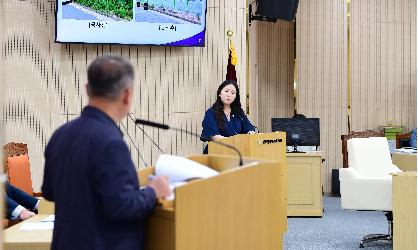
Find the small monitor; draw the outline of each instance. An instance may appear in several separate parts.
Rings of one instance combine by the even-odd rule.
[[[320,146],[320,131],[319,118],[314,118],[296,117],[294,118],[272,118],[272,131],[279,131],[286,132],[286,146]]]

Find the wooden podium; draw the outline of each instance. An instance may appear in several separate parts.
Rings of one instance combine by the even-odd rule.
[[[281,162],[286,163],[286,132],[272,132],[274,133],[252,134],[240,134],[230,137],[224,138],[219,141],[236,147],[241,152],[243,156],[254,158],[265,159],[277,161]],[[229,155],[234,156],[238,154],[234,151],[221,145],[210,142],[208,144],[208,150],[209,154],[222,155]]]
[[[239,150],[243,156],[248,157],[276,161],[283,164],[284,172],[284,179],[281,183],[280,193],[277,189],[278,195],[282,195],[281,199],[288,200],[288,168],[286,156],[286,132],[273,132],[271,133],[247,134],[240,134],[230,137],[224,138],[218,141],[234,146]],[[208,146],[208,150],[209,154],[220,155],[228,155],[237,157],[237,153],[233,150],[221,145],[209,141]],[[285,209],[280,211],[283,215],[288,215],[288,205]],[[282,189],[285,192],[281,192]],[[286,222],[286,228],[287,226],[287,220]]]
[[[285,213],[287,204],[284,198],[283,182],[286,182],[284,164],[273,161],[248,159],[244,159],[244,166],[238,167],[238,157],[232,156],[199,155],[187,157],[190,159],[208,166],[220,172],[220,174],[211,178],[194,180],[187,184],[176,188],[175,193],[175,199],[171,204],[163,202],[164,206],[158,206],[148,222],[147,229],[147,250],[237,250],[248,250],[259,249],[272,250],[283,249],[283,235],[287,230],[287,218]],[[153,173],[153,167],[138,171],[141,185],[147,185],[147,176]]]

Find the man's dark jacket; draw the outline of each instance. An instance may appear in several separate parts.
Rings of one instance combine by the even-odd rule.
[[[79,118],[60,127],[52,136],[45,151],[45,164],[42,194],[48,200],[55,202],[55,222],[51,249],[63,250],[102,249],[138,250],[143,249],[144,237],[144,222],[151,213],[156,203],[156,196],[154,190],[150,188],[140,190],[136,171],[127,146],[123,139],[121,132],[113,120],[103,112],[91,106],[86,106],[82,112]]]

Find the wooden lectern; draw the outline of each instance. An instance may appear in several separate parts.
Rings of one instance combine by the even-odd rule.
[[[218,141],[234,146],[239,150],[243,156],[255,158],[273,160],[286,163],[286,132],[271,132],[273,133],[253,134],[240,134],[230,137],[224,138]],[[229,155],[234,156],[238,154],[231,149],[215,143],[209,141],[208,146],[208,150],[209,154],[222,155]]]
[[[288,193],[288,167],[286,157],[286,132],[273,132],[271,133],[247,134],[240,134],[230,137],[224,138],[218,141],[234,146],[239,150],[243,156],[248,157],[269,160],[276,161],[283,163],[285,180],[281,184],[280,193],[277,189],[278,195],[282,195],[281,199],[285,199],[287,203]],[[238,157],[236,152],[224,146],[210,142],[208,144],[208,150],[209,154],[234,156]],[[287,216],[288,212],[286,206],[285,210],[281,210],[280,212]],[[286,226],[287,228],[287,221]]]
[[[201,155],[188,157],[188,158],[217,170],[220,174],[211,178],[194,180],[187,184],[176,188],[175,193],[175,199],[171,205],[158,206],[149,221],[147,227],[147,250],[238,250],[251,250],[255,249],[272,250],[282,249],[283,233],[287,231],[287,218],[285,213],[287,204],[278,193],[284,193],[282,182],[286,182],[284,164],[272,161],[249,159],[244,159],[244,166],[238,167],[238,157],[230,156]],[[153,173],[153,167],[138,171],[141,185],[147,185],[147,176]]]

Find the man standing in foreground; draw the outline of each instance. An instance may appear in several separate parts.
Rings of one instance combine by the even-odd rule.
[[[143,249],[144,235],[144,223],[155,207],[157,198],[164,197],[170,194],[167,177],[158,177],[149,183],[146,188],[140,190],[136,171],[127,146],[117,125],[128,113],[132,103],[134,70],[130,63],[118,56],[107,55],[97,59],[88,67],[88,82],[86,86],[89,99],[89,104],[83,110],[79,118],[60,127],[52,136],[45,150],[45,160],[44,179],[42,189],[43,196],[48,200],[55,202],[55,222],[51,249],[119,249],[123,250],[136,249]]]

